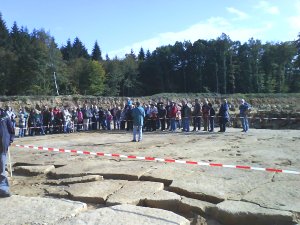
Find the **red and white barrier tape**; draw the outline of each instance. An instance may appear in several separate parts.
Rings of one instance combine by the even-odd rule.
[[[134,159],[150,161],[164,162],[168,163],[172,163],[189,164],[202,166],[217,167],[231,168],[249,170],[265,171],[266,172],[284,173],[300,175],[300,172],[296,171],[279,169],[273,168],[265,168],[249,166],[239,165],[228,165],[220,163],[209,163],[205,162],[189,161],[170,159],[165,159],[153,157],[136,156],[132,155],[126,155],[110,153],[97,152],[83,151],[71,149],[71,150],[59,148],[44,147],[40,146],[22,145],[14,144],[11,146],[14,146],[20,148],[25,148],[39,150],[49,151],[63,153],[72,153],[90,155],[100,156],[113,157],[121,158]]]

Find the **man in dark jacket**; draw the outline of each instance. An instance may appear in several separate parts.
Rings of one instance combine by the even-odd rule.
[[[223,102],[220,107],[219,111],[220,127],[220,131],[218,132],[225,132],[226,130],[226,125],[228,121],[229,123],[229,106],[226,99],[224,99]]]
[[[0,108],[0,197],[10,197],[9,187],[8,180],[7,178],[5,169],[6,165],[7,154],[9,145],[13,142],[14,136],[14,129],[11,121],[9,117],[5,114],[4,110]]]
[[[198,131],[200,131],[201,125],[201,106],[198,99],[195,99],[195,103],[193,113],[193,123],[194,127],[193,131],[196,131],[198,128]]]

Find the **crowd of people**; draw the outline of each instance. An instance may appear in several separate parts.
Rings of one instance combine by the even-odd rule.
[[[203,103],[196,99],[192,104],[183,99],[181,103],[170,101],[166,103],[160,100],[156,103],[152,102],[141,105],[139,101],[133,102],[129,97],[123,107],[115,106],[105,109],[96,105],[89,105],[85,104],[81,107],[72,108],[65,106],[61,109],[57,107],[49,108],[43,105],[42,109],[31,109],[28,113],[24,107],[19,109],[17,114],[9,105],[4,109],[0,108],[0,197],[7,197],[11,196],[7,177],[5,171],[6,162],[9,145],[13,142],[15,133],[15,128],[19,128],[19,137],[38,135],[43,135],[57,133],[64,133],[103,129],[104,130],[133,130],[133,142],[142,141],[142,135],[143,131],[154,131],[158,129],[162,131],[167,130],[174,132],[179,128],[184,132],[190,132],[190,125],[193,125],[193,131],[201,131],[201,125],[203,122],[203,131],[213,132],[215,126],[214,121],[218,119],[220,128],[219,132],[226,132],[226,125],[229,120],[229,105],[224,98],[217,114],[210,101],[204,99]],[[249,128],[247,111],[252,107],[241,98],[239,109],[243,132],[247,132]]]
[[[42,108],[33,108],[28,111],[22,106],[17,114],[10,106],[6,107],[5,112],[12,122],[14,127],[19,128],[18,137],[52,134],[59,133],[67,133],[94,130],[133,130],[133,122],[132,111],[137,105],[129,97],[126,102],[121,106],[115,105],[109,108],[105,109],[101,106],[84,104],[83,106],[73,107],[64,106],[63,108],[43,106]],[[183,100],[179,103],[172,101],[163,102],[160,98],[158,102],[150,102],[139,106],[145,110],[145,116],[142,130],[149,132],[159,130],[164,131],[166,130],[174,132],[178,130],[185,132],[189,132],[191,127],[194,129],[191,131],[200,131],[203,125],[203,131],[214,132],[215,128],[215,122],[217,121],[220,128],[219,132],[225,132],[227,124],[230,118],[229,111],[229,105],[224,98],[221,105],[217,111],[210,102],[205,98],[202,103],[198,98],[191,102]],[[248,132],[249,126],[247,116],[247,112],[251,106],[242,99],[240,101],[240,110],[241,122],[244,132]]]

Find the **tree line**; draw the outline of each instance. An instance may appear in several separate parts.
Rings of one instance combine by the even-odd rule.
[[[207,40],[199,39],[193,43],[189,41],[177,42],[173,45],[159,46],[153,51],[145,51],[142,47],[136,55],[132,50],[121,59],[117,57],[110,59],[107,54],[103,59],[100,47],[96,40],[91,55],[77,36],[73,41],[68,40],[66,45],[59,47],[50,33],[43,30],[34,30],[30,33],[26,27],[19,27],[16,22],[9,30],[0,12],[0,95],[55,95],[54,73],[57,81],[59,94],[68,95],[78,94],[83,95],[126,96],[142,96],[160,93],[207,93],[211,92],[224,94],[239,93],[287,93],[300,91],[300,32],[296,41],[290,41],[274,43],[263,43],[259,40],[251,38],[248,42],[232,41],[228,35],[224,34],[215,39]]]

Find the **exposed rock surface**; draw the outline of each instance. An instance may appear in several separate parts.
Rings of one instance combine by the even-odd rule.
[[[126,182],[122,188],[118,190],[110,196],[109,197],[106,203],[111,205],[118,204],[129,204],[138,205],[142,201],[147,198],[148,198],[158,192],[162,191],[164,187],[165,186],[161,183],[149,182],[134,181],[130,182]]]
[[[179,211],[185,213],[187,213],[193,211],[200,214],[201,215],[205,215],[213,208],[217,206],[211,203],[194,199],[185,197],[182,197],[179,207]]]
[[[92,214],[101,208],[124,203],[153,208],[165,209],[189,219],[192,224],[210,225],[215,224],[229,225],[236,224],[246,225],[248,221],[251,225],[264,224],[295,224],[300,222],[299,209],[299,196],[300,176],[292,174],[238,169],[219,167],[211,167],[187,164],[167,163],[140,160],[136,158],[130,160],[116,157],[102,157],[91,155],[39,151],[33,150],[27,151],[11,146],[12,160],[16,166],[39,164],[50,165],[55,165],[56,169],[46,175],[43,173],[33,177],[16,175],[10,179],[11,192],[24,196],[52,196],[85,202]],[[251,129],[247,134],[241,133],[239,129],[229,128],[225,134],[218,133],[198,132],[184,133],[180,132],[172,133],[159,131],[146,133],[143,142],[131,143],[132,132],[114,131],[97,131],[68,134],[28,137],[21,139],[16,139],[18,144],[82,150],[140,156],[149,156],[181,160],[201,161],[234,165],[247,165],[257,167],[274,168],[300,171],[300,157],[299,153],[300,133],[292,130],[268,131]],[[63,218],[61,221],[70,221]]]
[[[261,207],[255,204],[239,201],[233,201],[229,200],[218,204],[216,208],[211,208],[210,213],[213,217],[217,219],[223,223],[227,225],[272,225],[276,224],[285,225],[292,225],[296,223],[292,213],[287,211],[282,211],[273,209],[269,209]]]
[[[105,180],[103,181],[92,182],[86,183],[71,184],[69,188],[68,187],[65,191],[69,193],[71,199],[85,202],[90,203],[102,204],[106,201],[107,197],[115,192],[124,186],[124,184],[128,181],[117,181]]]
[[[257,204],[263,207],[271,208],[275,209],[282,210],[292,211],[300,214],[300,181],[284,181],[280,182],[273,182],[265,184],[253,190],[243,197],[243,200]]]
[[[103,161],[89,160],[91,161],[77,162],[72,162],[65,166],[56,169],[50,175],[57,178],[72,177],[90,175],[97,174],[102,176],[107,179],[121,179],[134,180],[138,180],[140,176],[150,169],[142,166],[130,161],[123,161],[119,162],[117,168],[114,161]]]
[[[61,220],[59,223],[62,225],[70,225],[89,224],[94,225],[98,224],[113,225],[120,225],[118,224],[127,225],[137,224],[142,225],[169,225],[189,225],[190,223],[187,219],[174,213],[165,210],[159,209],[149,208],[130,205],[118,205],[116,206],[108,207],[90,211],[82,213],[75,217],[70,219],[65,220]]]
[[[55,169],[54,165],[36,165],[32,166],[18,166],[14,167],[14,172],[18,174],[33,176],[41,174],[47,174]]]
[[[54,185],[62,185],[78,183],[82,183],[96,181],[103,180],[103,177],[99,175],[87,175],[89,176],[77,177],[69,178],[54,180],[49,180],[45,183],[47,184]]]
[[[1,208],[0,213],[0,224],[9,224],[7,225],[16,224],[59,224],[59,220],[66,218],[72,217],[81,212],[87,210],[87,205],[84,203],[72,201],[61,199],[57,199],[34,197],[29,197],[17,196],[15,195],[9,198],[0,198],[0,204]]]

